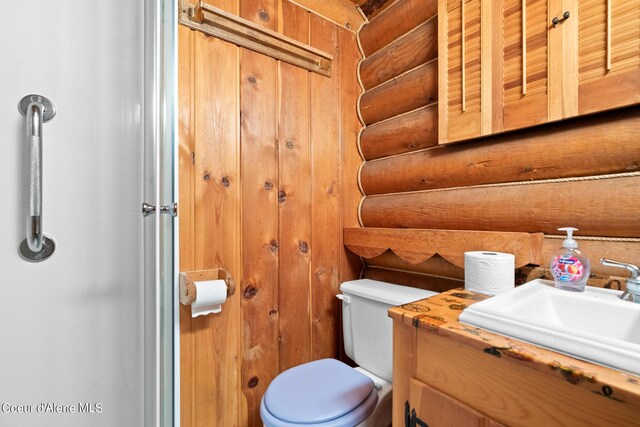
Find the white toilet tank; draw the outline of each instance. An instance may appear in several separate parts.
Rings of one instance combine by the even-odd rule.
[[[390,307],[404,304],[429,297],[438,293],[429,291],[367,279],[362,279],[342,283],[340,288],[342,293],[343,332],[345,351],[348,356],[361,367],[374,374],[390,382],[392,381],[392,321],[387,312]]]

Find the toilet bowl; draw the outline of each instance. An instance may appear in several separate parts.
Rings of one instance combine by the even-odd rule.
[[[284,372],[274,379],[265,393],[261,403],[261,418],[267,427],[290,427],[299,426],[322,427],[351,427],[359,425],[373,413],[377,406],[379,396],[375,381],[360,370],[354,369],[336,359],[323,359],[294,367]]]
[[[360,366],[353,368],[335,359],[323,359],[307,363],[291,368],[277,376],[268,387],[262,399],[260,410],[262,421],[266,427],[387,427],[391,425],[392,355],[392,323],[387,314],[388,307],[404,304],[436,294],[435,292],[364,279],[343,283],[341,287],[342,294],[337,296],[342,300],[344,345],[346,354]]]

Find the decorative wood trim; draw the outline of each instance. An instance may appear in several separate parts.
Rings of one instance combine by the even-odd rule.
[[[196,6],[180,1],[179,6],[179,23],[193,29],[234,44],[319,74],[327,77],[331,76],[332,55],[304,44],[247,20],[234,15],[200,1]]]
[[[464,252],[478,250],[497,251],[515,254],[515,266],[519,267],[529,264],[541,264],[541,250],[544,237],[542,233],[498,232],[484,231],[409,229],[344,227],[344,244],[351,251],[364,258],[372,258],[380,255],[388,250],[392,251],[406,262],[413,264],[421,263],[437,254],[460,268],[464,268]]]

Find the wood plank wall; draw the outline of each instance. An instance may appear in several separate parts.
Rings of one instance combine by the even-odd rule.
[[[575,226],[581,229],[576,235],[591,237],[579,243],[592,261],[592,285],[620,287],[624,271],[600,266],[598,258],[605,257],[635,263],[640,262],[640,215],[640,176],[618,176],[640,170],[640,108],[633,107],[448,146],[438,146],[437,123],[437,1],[398,0],[370,20],[358,34],[364,58],[360,66],[361,85],[365,91],[358,102],[364,126],[359,144],[365,160],[359,177],[365,197],[361,205],[361,220],[364,227],[391,227],[546,232],[543,254],[547,259],[561,244],[556,227]],[[437,256],[419,265],[411,265],[389,252],[367,261],[365,277],[439,290],[463,285],[464,272]],[[519,280],[525,280],[547,274],[544,267],[520,270]],[[600,237],[616,237],[624,241],[599,241]],[[587,179],[567,182],[553,180],[574,178]],[[593,179],[596,175],[612,179]]]
[[[339,306],[336,296],[340,282],[358,277],[362,265],[357,257],[347,254],[342,244],[342,226],[356,226],[359,195],[357,173],[360,162],[356,141],[360,129],[356,109],[359,92],[355,73],[359,58],[355,33],[286,0],[208,0],[208,3],[334,55],[332,78],[323,77],[185,28],[179,27],[179,79],[180,267],[181,271],[222,267],[229,270],[238,284],[236,294],[227,300],[221,313],[192,319],[189,308],[181,307],[181,425],[185,427],[208,426],[261,426],[259,404],[266,387],[276,375],[289,367],[319,358],[339,356]]]

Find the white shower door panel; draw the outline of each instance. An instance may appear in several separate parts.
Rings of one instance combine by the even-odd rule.
[[[0,39],[0,197],[4,205],[0,211],[0,426],[127,426],[138,427],[144,425],[144,299],[143,219],[140,210],[143,194],[143,119],[144,13],[143,2],[118,0],[112,1],[33,0],[26,2],[4,2]],[[25,149],[25,120],[16,109],[20,98],[31,93],[45,96],[57,104],[57,115],[43,126],[43,231],[55,240],[56,250],[50,258],[38,263],[26,262],[18,255],[18,246],[25,236],[28,166]]]

